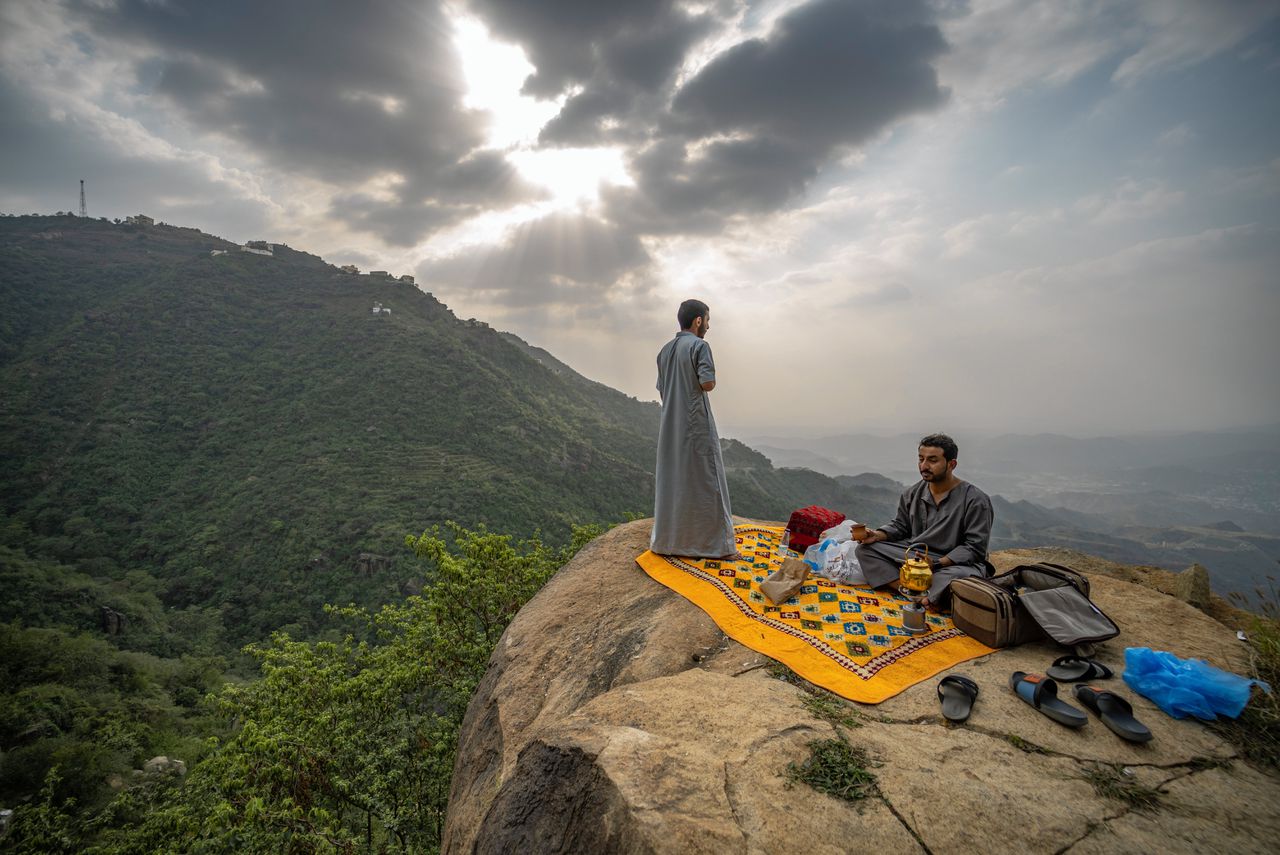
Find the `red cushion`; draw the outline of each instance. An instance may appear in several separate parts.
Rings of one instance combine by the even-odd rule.
[[[790,548],[802,552],[817,541],[822,532],[838,524],[847,518],[843,513],[815,505],[796,510],[792,513],[787,527],[791,533]]]

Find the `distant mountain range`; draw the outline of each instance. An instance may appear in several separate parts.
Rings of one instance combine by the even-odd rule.
[[[1209,568],[1215,590],[1223,594],[1238,593],[1256,604],[1255,589],[1280,572],[1280,463],[1272,450],[1280,446],[1280,426],[1247,430],[1083,439],[1048,434],[956,436],[961,448],[959,473],[998,498],[994,544],[998,547],[1049,545],[1066,546],[1125,563],[1150,564],[1177,571],[1197,562]],[[810,467],[843,481],[852,473],[874,470],[906,482],[914,480],[914,433],[894,436],[848,435],[804,440],[773,436],[746,438],[777,465]]]
[[[1046,474],[1113,482],[1114,486],[1144,486],[1172,489],[1212,489],[1240,479],[1249,479],[1260,492],[1258,510],[1280,510],[1280,486],[1273,476],[1280,475],[1280,463],[1269,459],[1280,437],[1280,425],[1245,430],[1104,437],[1082,439],[1054,434],[955,434],[961,445],[961,459],[966,470],[995,475],[1004,474],[1016,477],[1018,484],[1027,484]],[[886,472],[913,471],[912,447],[918,436],[912,432],[889,436],[854,434],[804,439],[766,435],[742,437],[746,442],[781,461],[806,460],[833,476],[868,471]]]

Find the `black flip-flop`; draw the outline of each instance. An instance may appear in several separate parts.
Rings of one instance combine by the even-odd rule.
[[[1057,697],[1057,683],[1052,679],[1040,675],[1016,671],[1011,674],[1009,682],[1010,688],[1022,699],[1046,716],[1065,726],[1076,728],[1086,725],[1088,721],[1087,716],[1076,708],[1064,702]]]
[[[1125,740],[1138,743],[1145,743],[1153,738],[1151,731],[1134,717],[1131,704],[1124,698],[1118,694],[1081,683],[1074,688],[1075,697],[1087,708],[1099,717],[1103,724]]]
[[[937,693],[942,705],[942,713],[947,720],[958,723],[963,722],[969,717],[979,690],[978,685],[971,679],[962,675],[946,675],[937,684]]]
[[[1074,655],[1065,655],[1055,660],[1046,673],[1048,677],[1064,682],[1074,682],[1090,680],[1107,679],[1113,677],[1113,671],[1108,667],[1094,660]]]

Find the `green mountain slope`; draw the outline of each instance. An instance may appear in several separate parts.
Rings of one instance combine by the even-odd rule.
[[[571,524],[649,514],[658,408],[581,377],[547,353],[480,323],[460,320],[430,295],[398,280],[346,274],[314,257],[278,245],[272,258],[241,252],[226,242],[190,229],[128,226],[71,217],[0,218],[0,315],[8,319],[0,355],[0,378],[5,390],[0,418],[0,499],[17,547],[95,580],[121,580],[133,571],[155,578],[158,598],[203,635],[235,643],[258,639],[283,626],[309,633],[324,602],[382,603],[419,584],[404,556],[403,535],[449,520],[524,535],[540,530],[555,542],[567,538]],[[799,505],[819,502],[869,517],[882,508],[858,489],[805,470],[777,470],[745,445],[726,444],[735,512],[777,519]],[[159,654],[179,654],[190,629],[147,642]],[[375,302],[392,311],[374,315]]]
[[[96,576],[117,577],[141,567],[164,581],[163,599],[174,607],[211,603],[225,612],[240,638],[258,638],[334,600],[379,601],[395,594],[395,571],[356,576],[359,554],[400,555],[405,533],[449,519],[563,539],[574,521],[613,519],[647,511],[656,410],[612,391],[613,407],[600,407],[600,391],[565,382],[486,327],[459,322],[442,304],[407,283],[342,274],[314,257],[280,248],[272,258],[238,252],[211,258],[207,250],[227,244],[196,232],[163,227],[135,229],[73,218],[0,219],[0,316],[17,319],[6,332],[0,378],[5,390],[0,419],[0,498],[5,512],[31,531],[34,549]],[[375,301],[393,313],[372,315]]]

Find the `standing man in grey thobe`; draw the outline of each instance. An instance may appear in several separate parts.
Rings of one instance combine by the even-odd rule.
[[[986,559],[994,515],[990,499],[982,490],[954,476],[958,453],[956,442],[945,434],[933,434],[920,440],[918,451],[918,467],[922,480],[901,496],[894,520],[878,529],[868,532],[855,553],[869,584],[876,588],[897,581],[907,547],[916,544],[927,544],[933,579],[924,604],[942,605],[951,582],[958,578],[991,575]]]
[[[657,387],[662,403],[655,478],[655,519],[649,548],[657,554],[712,558],[737,558],[729,495],[717,429],[711,410],[708,393],[716,386],[715,369],[710,347],[704,340],[710,324],[710,309],[701,301],[685,300],[676,314],[681,330],[659,351]]]

